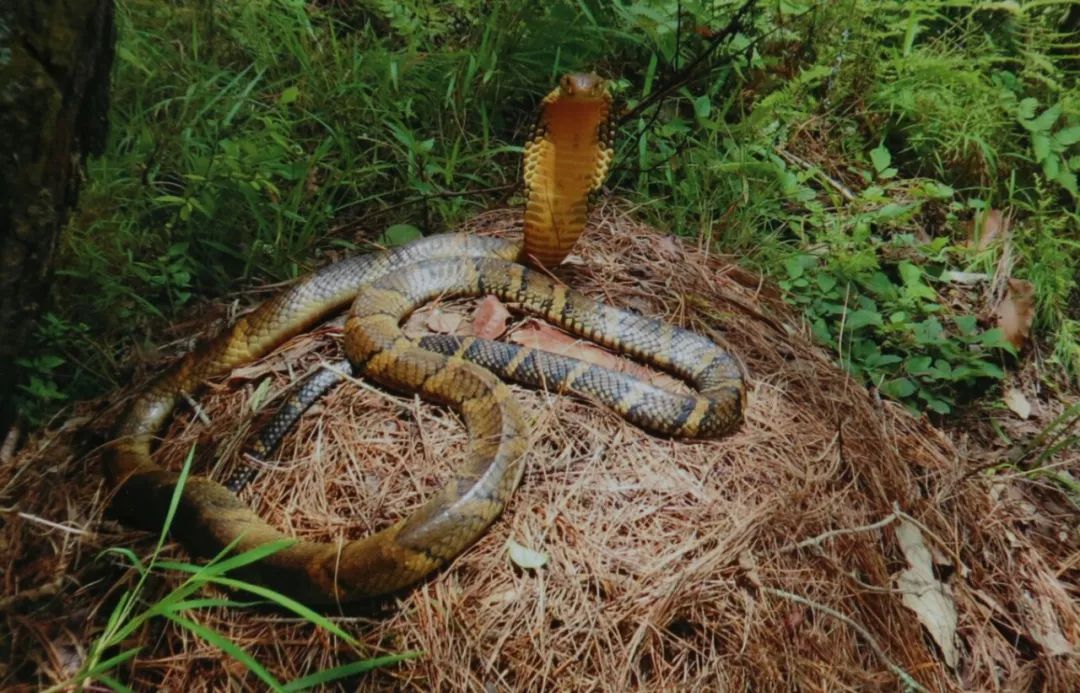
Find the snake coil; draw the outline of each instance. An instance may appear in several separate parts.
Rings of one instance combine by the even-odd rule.
[[[552,266],[563,259],[584,227],[589,197],[600,187],[610,164],[610,100],[604,82],[593,75],[568,74],[543,102],[537,127],[525,150],[526,209],[524,242],[455,235],[432,236],[383,253],[346,259],[309,276],[255,309],[219,336],[199,346],[140,392],[122,417],[105,457],[105,473],[114,489],[113,509],[125,522],[159,530],[179,479],[177,473],[160,468],[151,457],[152,442],[180,399],[208,380],[256,358],[352,302],[345,330],[345,351],[357,372],[388,387],[451,406],[460,412],[470,433],[467,461],[448,483],[409,517],[373,535],[340,544],[299,540],[257,562],[248,569],[248,577],[310,604],[344,602],[386,594],[413,584],[460,554],[496,519],[521,479],[529,425],[501,377],[534,386],[585,394],[605,403],[630,421],[655,433],[683,437],[715,437],[730,433],[740,425],[745,404],[743,374],[735,360],[708,339],[662,322],[598,303],[516,263]],[[471,338],[433,336],[415,342],[401,334],[400,323],[413,309],[436,296],[494,294],[571,331],[680,376],[696,389],[692,394],[672,394],[619,372],[529,348]],[[171,532],[194,553],[214,556],[226,548],[244,552],[289,537],[265,522],[224,485],[196,475],[185,482]]]

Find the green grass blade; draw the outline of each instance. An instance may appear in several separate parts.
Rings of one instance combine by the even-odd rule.
[[[292,681],[285,685],[284,690],[290,693],[323,686],[334,681],[368,672],[376,668],[382,667],[417,658],[423,654],[420,652],[413,651],[399,654],[383,656],[350,663],[317,672]]]

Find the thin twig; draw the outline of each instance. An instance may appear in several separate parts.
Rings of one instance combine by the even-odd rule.
[[[811,546],[819,546],[826,541],[837,536],[873,531],[884,527],[898,519],[899,515],[895,512],[890,514],[881,520],[871,524],[853,528],[846,528],[827,531],[819,535],[785,547],[780,550],[779,553],[786,553],[799,550]]]
[[[82,529],[65,525],[25,512],[19,511],[18,516],[23,519],[71,534],[75,534],[83,536],[93,535],[93,533]]]
[[[0,612],[8,612],[16,606],[28,602],[36,601],[45,598],[54,596],[60,589],[63,583],[63,577],[58,577],[45,584],[38,587],[22,591],[0,599]]]
[[[821,167],[798,156],[778,146],[774,146],[774,151],[789,163],[797,165],[805,169],[810,171],[837,190],[846,201],[851,202],[857,198],[852,191],[842,183],[828,175]]]
[[[188,393],[183,393],[183,396],[188,405],[192,408],[197,418],[205,425],[210,426],[212,423],[209,417],[197,401]]]

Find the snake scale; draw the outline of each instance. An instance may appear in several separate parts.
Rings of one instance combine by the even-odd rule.
[[[105,456],[105,474],[114,490],[112,509],[124,522],[159,531],[180,476],[154,463],[151,444],[179,401],[206,381],[265,354],[291,337],[352,303],[345,329],[344,349],[356,373],[398,391],[412,392],[458,410],[469,432],[467,461],[440,490],[405,520],[358,540],[338,543],[297,540],[248,567],[245,577],[312,604],[331,604],[375,597],[408,587],[448,562],[476,540],[499,515],[521,478],[529,425],[503,378],[551,390],[581,393],[601,401],[632,422],[655,433],[680,437],[716,437],[732,432],[741,424],[745,401],[743,374],[736,361],[711,341],[692,332],[596,302],[516,262],[552,267],[566,256],[584,226],[589,196],[600,187],[610,163],[610,99],[603,81],[594,75],[568,74],[544,100],[536,130],[525,148],[526,209],[524,242],[450,234],[423,238],[390,251],[343,260],[297,282],[188,354],[138,393],[121,417]],[[435,297],[490,294],[566,329],[684,378],[697,391],[691,394],[671,394],[620,372],[524,347],[466,337],[430,336],[415,342],[401,332],[400,323],[414,308]],[[225,486],[204,476],[191,476],[184,485],[170,532],[195,554],[215,556],[228,547],[238,553],[289,537],[265,522]]]

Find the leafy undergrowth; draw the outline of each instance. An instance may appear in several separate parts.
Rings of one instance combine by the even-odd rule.
[[[196,315],[200,301],[258,283],[291,278],[343,252],[362,250],[388,226],[436,232],[514,193],[521,148],[539,99],[563,70],[592,69],[610,77],[623,109],[610,190],[639,204],[644,218],[675,234],[697,237],[781,283],[790,301],[802,308],[816,335],[854,375],[916,410],[944,413],[986,391],[1014,360],[996,332],[1007,280],[1030,282],[1027,303],[1043,375],[1052,387],[1071,386],[1080,370],[1080,218],[1077,214],[1076,172],[1080,167],[1080,99],[1076,86],[1075,33],[1080,14],[1066,2],[777,2],[515,3],[485,0],[424,3],[261,2],[172,4],[129,0],[118,3],[118,41],[108,153],[90,162],[80,207],[64,239],[54,305],[38,326],[39,344],[24,361],[23,412],[38,424],[65,402],[110,390],[129,379],[132,361],[154,356],[165,326]],[[1003,212],[1010,231],[982,243],[986,217]]]

